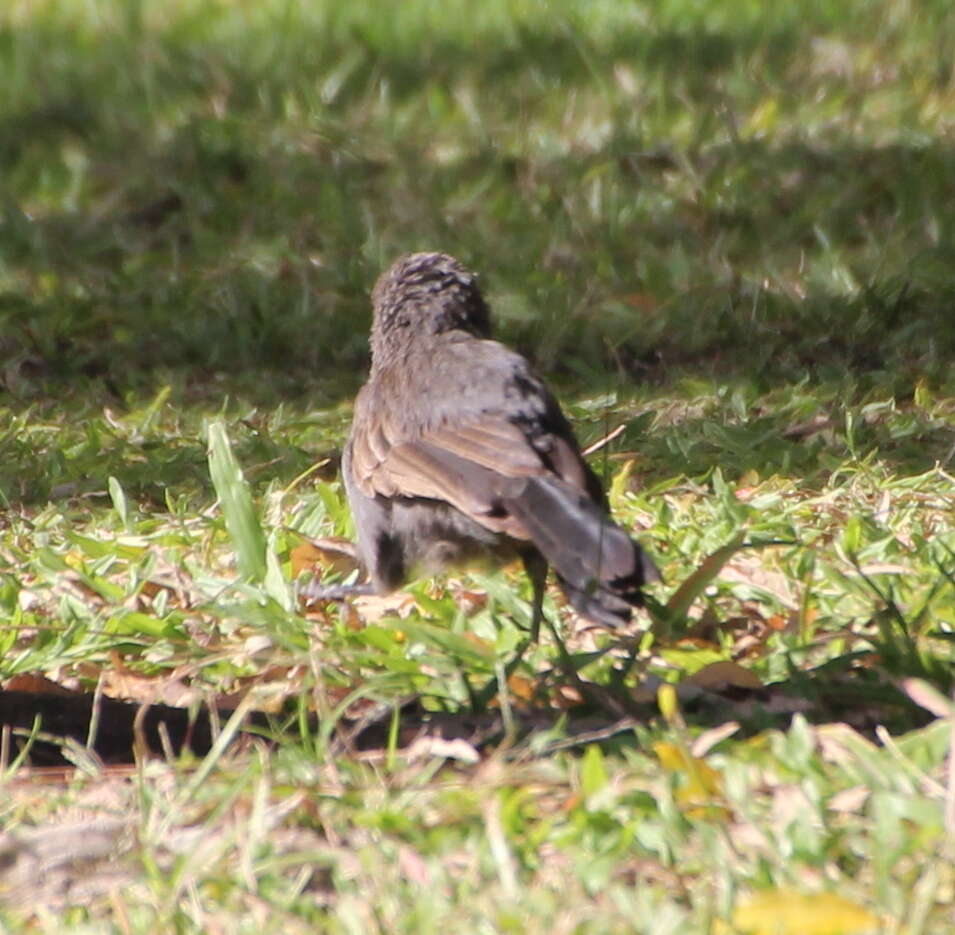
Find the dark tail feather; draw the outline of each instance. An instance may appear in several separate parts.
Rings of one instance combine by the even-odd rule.
[[[657,569],[641,549],[587,494],[556,478],[529,478],[521,493],[505,501],[506,508],[519,519],[546,560],[555,570],[571,605],[585,618],[610,626],[629,620],[631,607],[642,605],[642,584],[660,578]]]

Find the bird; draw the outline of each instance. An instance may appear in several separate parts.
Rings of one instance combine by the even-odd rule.
[[[401,256],[380,276],[372,292],[371,362],[369,375],[355,401],[353,419],[341,463],[345,491],[355,523],[358,557],[367,579],[361,584],[311,587],[310,599],[340,600],[356,594],[388,594],[412,578],[482,558],[499,563],[521,559],[532,586],[532,638],[539,634],[548,566],[552,567],[569,604],[588,621],[614,628],[630,620],[632,608],[642,606],[644,584],[660,577],[654,564],[638,544],[611,518],[602,485],[588,464],[558,402],[524,356],[491,338],[491,315],[474,273],[444,252],[421,252]]]

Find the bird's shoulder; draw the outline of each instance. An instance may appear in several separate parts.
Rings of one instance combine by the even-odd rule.
[[[439,390],[442,385],[457,384],[463,387],[479,387],[487,391],[499,386],[503,387],[517,380],[529,380],[540,385],[539,379],[534,375],[530,362],[518,352],[495,340],[476,337],[463,331],[452,331],[433,336],[431,341],[416,348],[421,366],[416,372],[426,388],[431,385]]]
[[[522,355],[497,341],[475,337],[464,332],[454,331],[432,336],[419,342],[404,355],[373,371],[356,401],[356,409],[373,410],[379,414],[392,413],[401,421],[423,427],[437,423],[469,419],[480,413],[498,412],[510,414],[514,411],[541,412],[555,405],[547,387]]]
[[[391,490],[385,479],[372,480],[373,475],[390,470],[403,457],[426,450],[432,458],[436,451],[449,452],[510,476],[553,472],[579,488],[599,492],[599,486],[583,459],[572,430],[554,397],[523,356],[498,342],[451,331],[417,343],[414,352],[376,368],[357,398],[351,436],[357,470],[369,487]]]

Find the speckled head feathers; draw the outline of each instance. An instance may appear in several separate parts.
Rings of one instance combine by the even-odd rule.
[[[371,341],[373,360],[390,350],[399,348],[420,335],[431,335],[453,330],[462,330],[483,338],[490,337],[490,321],[489,310],[478,288],[475,275],[450,255],[439,253],[417,253],[402,256],[378,279],[372,294],[374,313]]]

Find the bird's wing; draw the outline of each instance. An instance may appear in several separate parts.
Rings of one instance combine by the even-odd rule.
[[[389,439],[388,425],[380,420],[364,420],[358,431],[353,433],[351,471],[360,489],[368,496],[414,496],[446,501],[487,528],[522,539],[530,538],[522,523],[503,506],[503,501],[519,496],[529,477],[556,474],[575,486],[585,489],[585,469],[575,446],[560,436],[549,435],[533,444],[520,426],[500,415],[485,412],[473,417],[433,427],[414,438]]]

